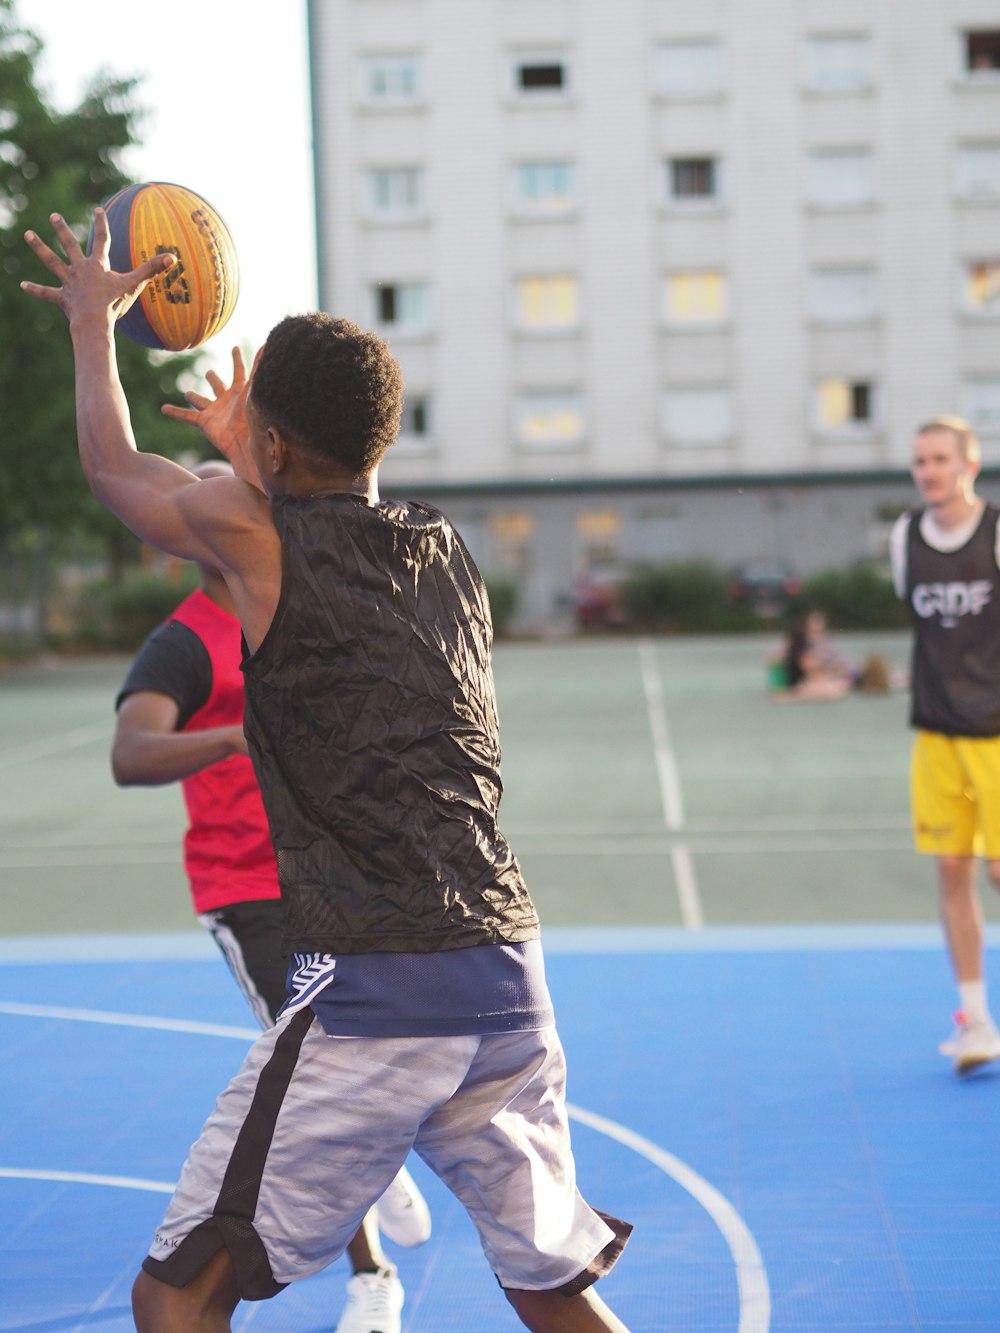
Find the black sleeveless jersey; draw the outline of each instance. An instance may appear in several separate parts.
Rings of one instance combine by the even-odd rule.
[[[938,552],[925,541],[919,529],[922,511],[914,514],[908,524],[906,560],[906,593],[915,630],[912,670],[912,724],[922,729],[954,736],[989,737],[1000,736],[1000,576],[995,555],[997,523],[1000,511],[988,504],[973,535],[964,546],[953,552]]]
[[[273,497],[273,511],[282,546],[282,587],[274,620],[257,652],[244,658],[247,739],[268,814],[285,908],[285,946],[288,951],[344,953],[400,952],[427,953],[482,944],[517,943],[538,937],[538,920],[516,860],[495,824],[501,792],[498,722],[490,655],[492,632],[485,587],[463,542],[442,514],[420,504],[383,502],[371,506],[363,497],[340,493],[312,498]]]

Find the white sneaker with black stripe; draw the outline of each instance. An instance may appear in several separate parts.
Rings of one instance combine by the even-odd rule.
[[[373,1272],[357,1273],[349,1279],[347,1286],[347,1304],[334,1333],[401,1333],[401,1312],[404,1301],[404,1291],[394,1266],[388,1266]]]

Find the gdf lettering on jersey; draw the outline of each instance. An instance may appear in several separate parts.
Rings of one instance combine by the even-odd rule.
[[[982,579],[967,582],[923,583],[915,586],[912,595],[912,605],[917,614],[924,618],[939,616],[943,625],[955,625],[960,617],[968,615],[978,616],[992,598],[992,584],[990,580]]]

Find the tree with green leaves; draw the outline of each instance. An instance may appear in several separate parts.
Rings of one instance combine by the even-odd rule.
[[[0,0],[0,395],[4,421],[0,439],[0,548],[40,536],[50,547],[57,536],[72,532],[102,534],[121,551],[122,529],[91,498],[77,461],[71,348],[68,336],[59,336],[59,311],[24,296],[18,285],[24,277],[43,282],[47,278],[25,244],[23,234],[28,227],[45,231],[50,213],[59,210],[84,240],[94,208],[128,182],[120,166],[122,151],[135,142],[143,113],[135,100],[138,82],[102,71],[95,74],[78,106],[63,113],[50,106],[35,80],[42,42],[18,23],[15,0]],[[183,402],[177,379],[192,367],[192,355],[163,358],[119,338],[119,364],[142,446],[171,456],[192,443],[159,413],[163,401]]]

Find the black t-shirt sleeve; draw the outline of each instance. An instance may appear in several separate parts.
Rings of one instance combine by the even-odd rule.
[[[195,633],[179,621],[168,621],[152,632],[144,642],[130,668],[115,703],[116,712],[129,694],[148,691],[164,694],[176,701],[179,711],[177,729],[181,729],[186,723],[209,699],[213,682],[211,661],[207,649]]]

